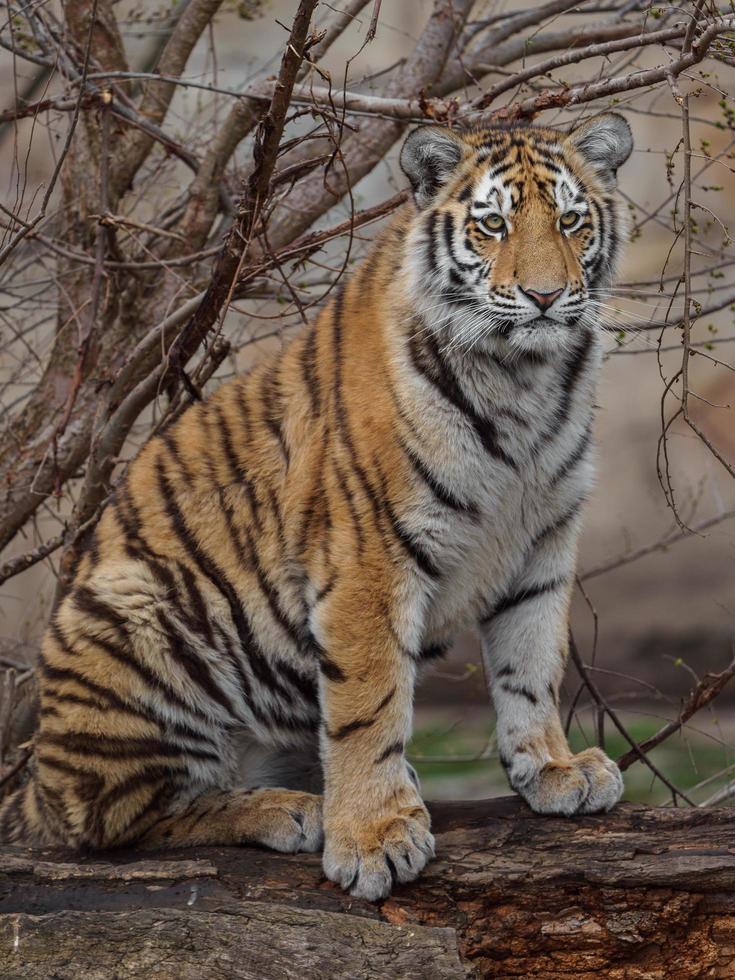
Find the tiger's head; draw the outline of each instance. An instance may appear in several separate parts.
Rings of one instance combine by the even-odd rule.
[[[413,188],[417,214],[410,236],[411,276],[415,297],[427,320],[442,321],[457,347],[501,343],[510,350],[543,352],[569,346],[581,325],[594,326],[602,295],[611,282],[622,243],[623,223],[613,195],[617,170],[632,152],[632,135],[627,122],[619,114],[609,113],[591,119],[568,134],[544,128],[502,128],[462,133],[429,125],[410,132],[402,148],[400,163]]]

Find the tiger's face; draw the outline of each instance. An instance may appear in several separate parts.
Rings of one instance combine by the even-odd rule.
[[[551,129],[495,129],[462,134],[436,127],[423,127],[408,135],[401,154],[401,164],[412,185],[419,214],[414,227],[413,272],[419,301],[435,321],[443,317],[457,347],[501,343],[513,350],[542,351],[569,346],[581,325],[595,326],[601,297],[611,281],[621,245],[622,223],[613,196],[616,171],[632,151],[632,137],[626,120],[611,112],[595,118],[567,135]]]

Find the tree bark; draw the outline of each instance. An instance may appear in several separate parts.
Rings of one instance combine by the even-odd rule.
[[[672,810],[622,804],[610,815],[569,819],[535,817],[517,798],[432,805],[438,855],[417,884],[398,887],[389,899],[376,905],[352,899],[323,878],[319,855],[286,856],[252,848],[213,848],[164,853],[132,852],[87,857],[7,848],[0,857],[0,975],[9,977],[101,980],[105,978],[278,980],[411,978],[516,977],[635,980],[735,977],[735,823],[729,810]]]

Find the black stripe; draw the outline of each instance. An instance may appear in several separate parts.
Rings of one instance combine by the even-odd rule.
[[[356,720],[342,726],[333,732],[327,732],[330,739],[337,741],[341,740],[358,730],[370,727],[376,722],[377,718],[373,718],[365,720]]]
[[[374,249],[363,263],[353,280],[357,288],[359,297],[359,301],[367,307],[373,303],[376,293],[375,277],[379,268],[380,264],[381,255],[379,250]],[[397,235],[394,240],[399,244],[399,239]]]
[[[534,549],[540,544],[567,526],[579,512],[586,498],[582,497],[576,501],[557,519],[544,527],[533,539],[530,546],[530,550]]]
[[[375,760],[375,764],[379,764],[385,761],[389,758],[394,755],[402,754],[404,750],[404,745],[403,741],[398,741],[388,746]]]
[[[516,166],[517,160],[515,157],[503,163],[497,163],[489,168],[488,176],[492,179],[503,175]]]
[[[431,211],[427,216],[426,221],[427,226],[426,231],[427,242],[426,247],[426,257],[429,268],[432,275],[436,275],[438,268],[437,245],[437,231],[438,215],[435,211]]]
[[[374,716],[377,716],[387,705],[393,698],[396,692],[396,688],[394,686],[384,697],[381,701],[376,708],[374,712]]]
[[[430,661],[443,658],[448,653],[451,648],[451,642],[439,643],[422,648],[418,654],[417,659],[421,661]]]
[[[397,522],[396,514],[391,514],[389,502],[380,499],[368,476],[364,467],[360,464],[350,428],[349,420],[342,394],[342,319],[344,299],[344,286],[338,292],[334,302],[333,313],[335,372],[335,411],[338,428],[343,444],[348,452],[351,466],[365,495],[373,509],[376,528],[386,544],[383,532],[382,518],[384,510],[389,521],[393,524],[394,535],[416,561],[423,561],[428,575],[439,574],[428,570],[432,566],[404,529]]]
[[[383,497],[383,506],[394,533],[397,538],[422,572],[432,578],[437,579],[441,577],[441,571],[436,565],[432,557],[410,531],[406,529],[395,511],[389,496],[387,480],[377,459],[374,459],[374,466],[380,479]]]
[[[341,667],[324,654],[320,657],[319,665],[321,672],[331,681],[340,683],[346,681],[347,677]]]
[[[2,809],[0,828],[3,838],[9,838],[9,842],[23,841],[26,832],[25,821],[21,819],[21,810],[24,800],[26,788],[22,787],[13,793]]]
[[[103,823],[105,814],[114,805],[119,803],[127,797],[148,786],[159,787],[162,783],[173,793],[182,775],[186,778],[185,771],[172,766],[154,766],[142,772],[135,774],[114,786],[98,798],[92,816],[88,832],[93,839],[99,843],[106,843]],[[118,838],[123,837],[129,829],[137,820],[137,815],[132,815],[129,819],[125,829],[119,833]]]
[[[128,638],[127,620],[116,610],[98,597],[85,585],[78,585],[74,589],[70,597],[78,611],[89,614],[93,618],[103,623],[126,639]]]
[[[32,793],[38,816],[38,821],[42,824],[47,824],[49,821],[49,808],[43,791],[38,779],[33,778],[27,788]],[[52,812],[51,815],[56,823],[59,819],[58,815]]]
[[[607,256],[605,245],[605,217],[602,209],[594,197],[590,197],[590,209],[594,212],[597,219],[598,227],[597,233],[599,246],[596,254],[592,260],[590,271],[590,277],[593,283],[597,283],[602,266]]]
[[[282,396],[280,384],[280,364],[278,360],[271,369],[270,374],[264,372],[261,388],[262,403],[265,409],[263,419],[267,427],[279,444],[287,469],[290,462],[290,452],[283,433],[282,424]]]
[[[345,289],[343,285],[337,292],[333,305],[334,365],[335,379],[334,386],[336,418],[340,435],[343,443],[348,452],[351,465],[365,494],[373,509],[378,527],[380,523],[381,511],[380,503],[364,469],[359,462],[350,427],[342,390],[343,381],[342,376],[342,321]]]
[[[260,559],[256,543],[249,530],[245,528],[246,542],[260,589],[264,596],[273,617],[289,637],[296,648],[302,652],[310,648],[312,639],[300,624],[294,624],[287,616],[281,605],[280,595],[269,579]],[[317,703],[318,697],[316,686],[310,677],[302,674],[281,658],[277,663],[277,673],[285,678],[302,696],[306,701],[312,704]],[[278,684],[274,673],[272,686],[280,687],[281,693],[285,692],[288,699],[293,700],[288,692]],[[234,523],[230,523],[231,529],[239,542]],[[240,545],[241,552],[245,549]],[[265,660],[264,665],[269,666]]]
[[[332,571],[326,582],[318,592],[316,593],[315,602],[318,603],[324,600],[333,590],[337,581],[337,575],[335,571]]]
[[[154,690],[161,693],[179,707],[200,716],[204,714],[201,710],[191,706],[176,690],[165,682],[164,678],[136,658],[133,653],[133,644],[127,628],[127,621],[111,607],[99,599],[85,586],[77,586],[72,594],[75,606],[98,620],[107,624],[116,630],[125,645],[121,648],[108,638],[86,632],[83,638],[101,649],[135,673]]]
[[[305,701],[312,706],[318,704],[318,691],[314,680],[308,675],[300,673],[297,669],[282,659],[277,660],[277,670],[300,694]]]
[[[192,682],[205,693],[213,701],[218,704],[233,718],[237,717],[237,710],[230,699],[217,683],[206,661],[190,648],[177,625],[173,623],[164,609],[158,609],[157,614],[157,619],[168,641],[168,651],[173,660],[184,670]]]
[[[445,246],[450,263],[455,264],[454,251],[453,253],[454,243],[454,224],[452,215],[449,211],[443,213],[443,234]],[[460,284],[463,285],[463,283],[460,279]]]
[[[132,545],[139,550],[135,557],[139,560],[146,560],[151,568],[156,578],[161,578],[161,568],[167,560],[164,556],[152,549],[142,533],[142,522],[139,511],[133,499],[131,486],[125,484],[120,491],[116,514],[122,529]]]
[[[297,649],[303,648],[304,638],[303,632],[299,625],[293,623],[282,608],[280,595],[275,587],[270,581],[261,561],[256,542],[247,527],[244,531],[248,549],[253,562],[253,567],[259,587],[266,600],[273,617],[283,630]]]
[[[512,154],[504,134],[502,134],[502,143],[498,144],[501,134],[496,130],[491,137],[483,142],[478,151],[475,162],[484,164],[486,169],[491,169],[502,160],[510,155],[514,156],[512,162],[515,163],[515,155]]]
[[[422,361],[418,347],[418,331],[412,337],[411,356],[415,369],[430,382],[440,393],[449,402],[467,419],[487,453],[517,472],[519,464],[502,449],[498,442],[499,434],[493,421],[480,415],[463,392],[454,372],[441,354],[435,336],[430,333],[427,337],[425,343],[432,357],[435,369],[430,371]]]
[[[248,391],[247,386],[241,381],[237,381],[232,386],[230,390],[235,395],[234,404],[238,412],[245,436],[246,443],[251,443],[252,439],[252,422],[246,402]]]
[[[439,502],[450,509],[476,517],[479,513],[477,505],[472,502],[465,503],[457,497],[434,477],[422,459],[417,451],[407,445],[401,438],[400,445],[415,470]]]
[[[175,427],[167,427],[159,436],[160,440],[166,447],[170,456],[179,468],[181,477],[189,486],[193,486],[193,479],[181,454],[176,439],[176,431]]]
[[[54,689],[44,688],[43,696],[52,698],[57,701],[75,703],[97,710],[107,711],[114,709],[158,725],[161,729],[170,734],[213,745],[215,744],[209,736],[181,722],[172,722],[156,714],[151,707],[138,707],[126,701],[112,690],[83,676],[75,670],[53,666],[44,659],[40,665],[41,672],[45,680],[51,682],[73,682],[83,689],[104,699],[108,703],[100,705],[95,699],[82,697],[71,692],[60,692]],[[199,715],[204,720],[204,715]]]
[[[289,691],[281,685],[261,651],[257,643],[243,606],[232,584],[218,565],[197,542],[180,509],[160,459],[157,463],[157,473],[159,486],[170,522],[183,547],[205,577],[210,580],[227,601],[232,619],[239,638],[242,652],[246,655],[254,675],[263,685],[280,694],[291,703],[292,697]],[[233,661],[239,675],[243,691],[246,695],[250,695],[250,685],[240,663],[236,656]]]
[[[68,703],[86,707],[92,710],[108,712],[112,706],[95,699],[79,695],[72,692],[59,692],[55,689],[45,686],[43,692],[43,699],[44,703],[41,710],[41,715],[50,714],[56,716],[60,716],[60,712],[51,705],[47,706],[45,702],[49,699],[57,703]],[[133,711],[131,714],[138,717],[138,713]],[[128,712],[123,706],[123,710]]]
[[[343,739],[357,730],[364,729],[372,726],[378,719],[380,713],[394,697],[396,690],[394,686],[389,693],[384,697],[374,711],[372,717],[366,720],[355,720],[339,727],[334,733],[327,731],[328,736],[332,739],[338,741]]]
[[[313,536],[312,533],[312,527],[317,511],[317,507],[323,497],[324,491],[322,485],[317,485],[307,499],[301,519],[296,545],[296,549],[299,559],[303,557]],[[323,466],[323,457],[316,466],[321,473]],[[322,446],[322,455],[324,450]]]
[[[264,484],[266,495],[265,502],[269,508],[276,525],[276,529],[279,545],[283,551],[286,549],[286,542],[284,525],[279,501],[275,492],[272,487]]]
[[[583,458],[591,441],[592,433],[592,424],[590,420],[587,425],[583,433],[581,438],[572,452],[550,477],[549,482],[550,486],[555,486],[571,472]]]
[[[134,839],[144,839],[146,834],[158,823],[169,816],[167,804],[171,804],[172,788],[163,781],[158,787],[154,789],[148,801],[129,822],[126,829],[126,836],[130,834],[131,830],[144,822],[146,818],[155,813],[155,819],[143,829],[137,827]]]
[[[559,578],[529,587],[507,595],[496,602],[492,611],[480,621],[484,626],[501,614],[514,609],[523,603],[555,590],[566,584],[567,579]]]
[[[39,741],[39,747],[54,746],[75,754],[92,757],[127,759],[157,757],[182,759],[189,758],[221,762],[221,755],[213,751],[188,747],[184,748],[155,738],[130,738],[101,735],[66,730],[60,733],[43,732]]]
[[[562,394],[558,410],[555,414],[555,429],[567,422],[575,388],[589,357],[592,347],[592,333],[585,329],[580,343],[564,366],[561,382]]]
[[[508,419],[517,425],[522,428],[529,428],[529,420],[518,412],[511,408],[504,407],[495,409],[496,415],[501,418]]]
[[[190,704],[187,700],[182,697],[159,676],[132,655],[129,650],[120,648],[110,641],[97,637],[88,637],[89,642],[98,647],[111,657],[130,669],[151,688],[154,693],[160,693],[179,708],[204,719],[208,716],[198,707]]]
[[[212,408],[217,417],[218,429],[221,439],[223,452],[235,484],[242,488],[247,498],[254,523],[260,528],[258,511],[259,507],[254,487],[243,468],[234,447],[233,436],[225,415],[220,405],[214,404]]]
[[[507,683],[501,684],[501,689],[507,693],[523,697],[533,705],[538,704],[538,697],[531,691],[523,686],[518,686]]]
[[[190,606],[190,613],[188,617],[188,622],[199,627],[194,631],[201,633],[211,648],[216,649],[215,637],[211,626],[208,608],[191,569],[185,563],[177,563],[188,598]]]
[[[67,761],[63,759],[59,759],[53,756],[46,756],[39,748],[37,758],[39,765],[44,765],[62,772],[79,780],[81,784],[85,784],[89,787],[96,785],[97,789],[100,790],[103,784],[103,779],[90,770],[78,768]]]
[[[619,244],[619,234],[616,221],[617,219],[617,214],[614,206],[609,206],[607,212],[607,216],[609,220],[607,239],[603,241],[602,246],[605,251],[609,267],[615,268]]]
[[[321,398],[317,378],[317,350],[316,346],[317,336],[315,327],[311,327],[307,332],[301,354],[301,364],[305,386],[308,390],[312,413],[315,417],[321,413]]]
[[[365,544],[365,539],[363,530],[355,504],[353,495],[347,483],[346,477],[334,456],[331,457],[337,480],[337,484],[345,499],[351,518],[357,541],[358,558],[363,555]]]

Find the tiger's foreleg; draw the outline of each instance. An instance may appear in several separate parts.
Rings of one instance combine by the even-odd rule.
[[[406,882],[415,879],[435,851],[429,817],[404,754],[411,730],[415,665],[409,654],[402,649],[392,625],[389,600],[382,596],[378,574],[372,580],[364,571],[352,570],[340,577],[340,582],[320,605],[316,631],[324,648],[321,687],[322,714],[322,754],[325,782],[324,824],[325,830],[324,869],[327,876],[355,896],[374,901],[389,894],[393,881]]]
[[[574,574],[576,530],[567,527],[543,538],[513,590],[499,600],[480,626],[484,664],[497,716],[497,740],[500,759],[512,788],[537,812],[571,814],[607,811],[619,800],[624,786],[618,766],[599,748],[591,748],[574,755],[569,748],[559,713],[559,691],[568,652],[568,617]]]

